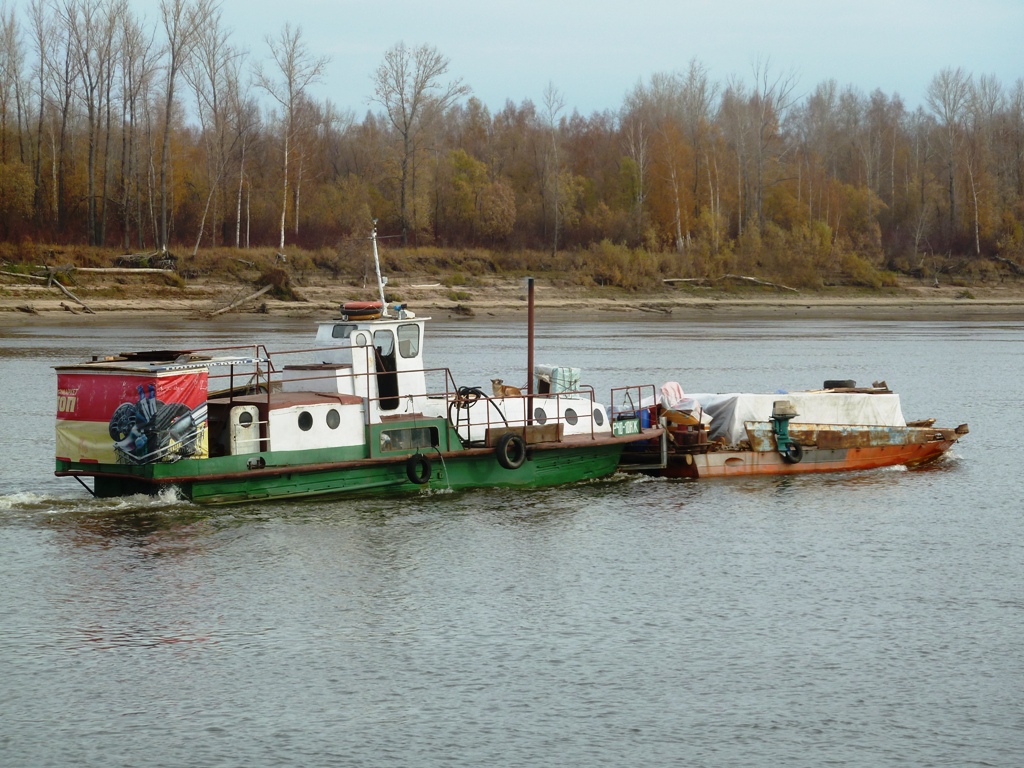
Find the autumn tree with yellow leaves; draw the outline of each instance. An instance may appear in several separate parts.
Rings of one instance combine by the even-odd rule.
[[[34,0],[26,6],[0,5],[0,241],[95,245],[138,251],[209,246],[285,246],[315,249],[341,249],[349,237],[365,237],[376,218],[380,233],[398,235],[409,246],[489,249],[494,265],[514,263],[508,253],[547,253],[547,263],[604,265],[597,280],[625,285],[638,274],[713,279],[727,273],[759,275],[809,286],[839,283],[882,285],[894,273],[983,275],[1024,263],[1024,79],[1009,84],[954,68],[935,73],[921,105],[907,105],[897,94],[867,93],[828,79],[799,92],[794,78],[767,60],[756,62],[747,74],[717,83],[699,61],[681,62],[680,70],[653,74],[604,111],[582,116],[551,83],[540,101],[507,102],[494,112],[474,97],[442,52],[427,44],[396,44],[384,53],[365,90],[371,109],[358,121],[350,107],[318,99],[312,91],[319,81],[329,93],[324,57],[307,48],[297,28],[266,37],[269,56],[245,52],[250,41],[233,40],[229,24],[208,0],[163,0],[155,20],[140,19],[122,0]]]

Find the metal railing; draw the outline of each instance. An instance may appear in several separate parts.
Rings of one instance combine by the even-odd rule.
[[[655,385],[630,385],[629,386],[611,388],[609,416],[612,420],[631,418],[640,418],[642,427],[645,411],[649,418],[648,426],[656,425],[658,420],[657,411],[658,402]]]
[[[414,413],[432,400],[444,402],[439,414],[431,407],[432,415],[443,415],[465,444],[485,442],[489,431],[497,429],[516,430],[554,425],[552,440],[563,441],[567,427],[577,427],[571,434],[595,438],[604,425],[595,422],[596,398],[593,387],[586,385],[574,390],[554,393],[527,393],[496,398],[476,387],[459,387],[447,367],[386,371],[377,371],[378,357],[374,346],[349,344],[292,349],[270,353],[263,344],[194,349],[183,362],[183,367],[208,366],[208,390],[211,397],[224,396],[230,401],[245,396],[248,404],[271,403],[272,393],[283,389],[285,381],[309,391],[328,391],[361,397],[366,404],[363,416],[365,425],[372,423],[374,413],[385,416],[392,412],[399,413],[399,407],[382,407],[386,404],[407,402],[404,413]],[[607,415],[609,422],[625,418],[643,418],[643,412],[650,411],[650,418],[645,426],[657,424],[655,385],[635,385],[613,388]],[[325,363],[290,367],[283,363],[283,359],[313,353],[319,354],[347,350],[353,357],[362,356],[359,373],[354,370],[351,362]],[[433,385],[413,393],[380,393],[380,376],[394,376],[398,382],[404,376],[422,377]],[[534,403],[539,400],[554,404],[554,413],[539,412]],[[246,354],[205,359],[201,357],[242,351]],[[572,409],[571,404],[585,404],[584,408]],[[259,438],[261,446],[268,440],[263,436]],[[483,405],[483,413],[472,410]],[[578,429],[581,420],[587,428]],[[318,387],[318,382],[330,386]]]
[[[480,394],[471,397],[460,394],[456,401],[457,410],[466,412],[464,422],[459,412],[457,419],[448,418],[464,442],[479,442],[480,438],[473,438],[473,432],[483,430],[485,440],[488,431],[494,429],[525,430],[530,427],[555,425],[555,441],[562,442],[565,430],[557,428],[564,423],[574,427],[581,420],[589,421],[589,436],[594,440],[596,433],[593,413],[596,400],[594,389],[586,384],[577,390],[541,394],[530,393],[500,397],[492,397],[475,388],[472,392]],[[538,416],[532,404],[538,400],[548,401],[555,400],[555,410],[553,416],[543,412],[543,421]],[[587,406],[585,413],[575,413],[575,423],[566,414],[562,406],[566,401],[573,403],[586,402]],[[502,403],[522,401],[522,415],[509,417],[509,409],[502,410],[496,403],[499,399]],[[485,419],[475,422],[471,419],[470,409],[481,401],[485,403]]]

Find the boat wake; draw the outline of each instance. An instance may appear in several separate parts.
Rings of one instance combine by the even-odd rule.
[[[45,495],[26,491],[0,495],[0,512],[65,514],[70,512],[109,513],[144,510],[151,511],[172,508],[183,508],[195,506],[183,497],[173,488],[168,488],[153,496],[144,494],[120,497],[99,499],[90,497],[81,498]]]
[[[936,472],[951,471],[958,468],[963,460],[963,456],[954,448],[931,461],[920,466],[911,468],[909,471],[918,472]]]
[[[455,492],[452,488],[448,487],[449,488],[424,488],[420,490],[420,496],[430,497],[431,496],[442,496],[454,494]]]
[[[60,500],[30,492],[19,492],[0,496],[0,511],[6,511],[20,509],[36,509],[52,503],[56,501],[68,501],[66,500]]]
[[[661,484],[670,482],[671,478],[662,476],[648,475],[630,472],[617,472],[610,476],[602,479],[605,482],[619,482],[628,483],[632,485],[638,485],[652,483]]]

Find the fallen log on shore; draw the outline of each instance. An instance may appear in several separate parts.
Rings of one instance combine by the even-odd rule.
[[[79,267],[73,268],[75,271],[91,273],[111,273],[134,274],[150,274],[155,273],[164,274],[177,272],[173,269],[151,268],[134,268],[122,267],[96,268]]]
[[[661,281],[668,284],[675,283],[683,283],[706,284],[717,282],[728,279],[750,282],[755,284],[796,293],[800,290],[785,285],[764,280],[750,276],[730,274],[726,274],[716,278],[666,278]]]
[[[48,283],[47,287],[54,286],[60,290],[63,294],[83,307],[85,311],[91,314],[96,314],[86,303],[81,300],[56,279],[55,275],[57,271],[55,268],[46,268],[49,274],[45,277],[4,271],[0,271],[0,274],[10,276],[36,280]]]
[[[268,284],[256,292],[248,296],[235,300],[228,305],[211,313],[210,317],[216,316],[229,311],[244,303],[254,299],[268,292],[274,287],[272,284]]]
[[[64,286],[55,278],[51,278],[50,283],[55,286],[68,297],[83,307],[86,312],[90,314],[96,314],[85,302],[81,300],[74,294]]]

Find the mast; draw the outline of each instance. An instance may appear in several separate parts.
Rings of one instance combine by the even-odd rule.
[[[377,247],[377,232],[376,227],[377,219],[373,219],[373,226],[371,234],[372,247],[381,305],[381,317],[389,317],[387,310],[384,288],[387,282],[387,278],[381,274],[378,250]]]
[[[527,277],[528,295],[528,338],[527,342],[528,346],[527,353],[527,394],[531,396],[534,392],[534,322],[535,305],[534,277]]]

